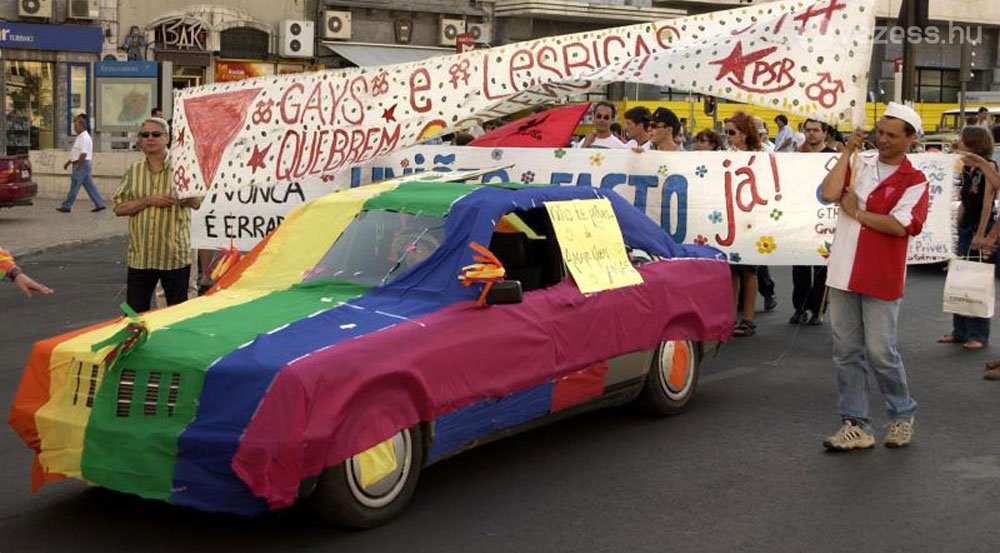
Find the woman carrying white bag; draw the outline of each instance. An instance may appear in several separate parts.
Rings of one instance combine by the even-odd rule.
[[[1000,183],[1000,176],[995,163],[991,160],[994,144],[990,132],[981,127],[967,126],[962,131],[957,147],[961,155],[961,203],[958,214],[958,256],[968,259],[952,261],[946,285],[944,311],[954,313],[952,332],[941,337],[939,343],[961,343],[966,350],[984,349],[988,343],[994,298],[994,260],[990,258],[998,239],[997,228],[993,228],[996,216],[994,202]]]

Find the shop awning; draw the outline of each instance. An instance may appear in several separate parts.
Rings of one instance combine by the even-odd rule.
[[[451,48],[413,47],[404,47],[359,43],[338,43],[324,42],[323,46],[360,67],[376,66],[419,61],[443,55],[454,54],[455,50]]]

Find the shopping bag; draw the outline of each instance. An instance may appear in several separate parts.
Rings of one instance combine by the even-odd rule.
[[[990,318],[994,315],[995,286],[994,264],[978,261],[957,258],[950,260],[943,295],[943,312],[971,317]]]

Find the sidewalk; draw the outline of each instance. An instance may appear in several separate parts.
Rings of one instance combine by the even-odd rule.
[[[53,250],[77,247],[105,239],[127,235],[128,217],[116,217],[110,208],[98,213],[91,213],[93,206],[84,193],[75,202],[72,213],[65,214],[55,211],[61,204],[62,199],[35,198],[33,206],[0,209],[0,245],[11,251],[15,258],[29,256]]]

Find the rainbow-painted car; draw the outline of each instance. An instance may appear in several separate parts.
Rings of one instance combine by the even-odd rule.
[[[35,453],[33,485],[70,476],[103,487],[204,510],[252,515],[289,506],[307,494],[327,519],[353,527],[372,527],[396,516],[413,493],[420,468],[489,439],[598,406],[635,401],[656,413],[677,413],[694,393],[703,344],[730,338],[733,321],[729,266],[719,252],[707,247],[674,244],[660,227],[612,191],[585,187],[483,186],[425,178],[386,182],[329,194],[294,211],[276,231],[232,268],[210,294],[173,307],[99,324],[34,344],[10,414],[10,424]],[[584,295],[567,272],[544,203],[607,198],[643,283]],[[473,242],[487,246],[505,266],[507,278],[521,282],[522,293],[512,304],[477,306],[478,286],[464,286],[457,277],[473,260]],[[141,334],[109,367],[108,351]]]

